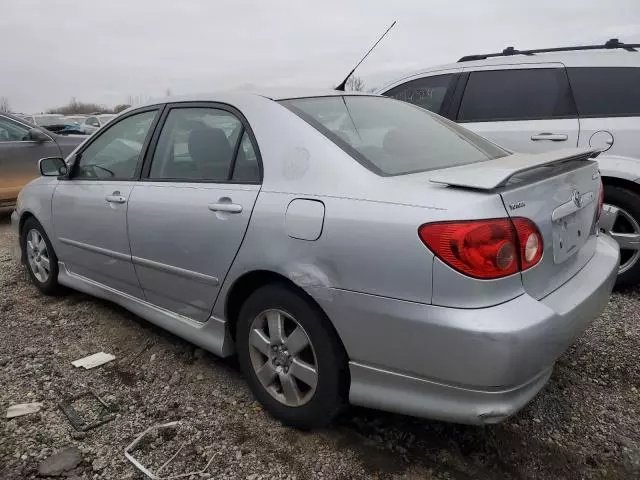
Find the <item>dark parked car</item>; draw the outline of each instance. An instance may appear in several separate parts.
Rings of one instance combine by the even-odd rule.
[[[86,138],[86,136],[66,135],[59,135],[32,124],[7,113],[0,113],[0,207],[10,207],[14,205],[21,188],[32,179],[39,175],[38,162],[40,158],[55,156],[56,157],[64,157]]]

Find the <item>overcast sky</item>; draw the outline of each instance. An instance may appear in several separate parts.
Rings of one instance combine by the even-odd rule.
[[[357,72],[370,88],[409,71],[453,61],[466,54],[499,51],[510,45],[527,48],[603,42],[614,36],[623,41],[640,43],[640,0],[493,0],[452,2],[443,0],[170,0],[0,0],[0,96],[7,96],[14,111],[36,112],[68,102],[70,98],[112,106],[126,101],[129,96],[152,97],[163,96],[168,88],[175,94],[264,86],[298,86],[325,87],[337,84],[394,19],[399,23]]]

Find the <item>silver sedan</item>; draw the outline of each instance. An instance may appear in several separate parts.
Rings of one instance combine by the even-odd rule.
[[[616,276],[619,254],[616,242],[598,232],[597,224],[602,208],[602,187],[593,150],[570,149],[533,155],[514,154],[430,112],[393,99],[331,91],[302,95],[224,94],[164,101],[128,110],[83,143],[65,160],[51,157],[40,162],[41,175],[22,191],[12,220],[21,241],[15,252],[23,259],[36,286],[47,295],[68,287],[118,303],[136,314],[222,357],[236,353],[253,393],[272,415],[290,425],[308,429],[326,424],[348,403],[451,421],[478,424],[500,422],[525,405],[546,384],[555,361],[605,307]]]

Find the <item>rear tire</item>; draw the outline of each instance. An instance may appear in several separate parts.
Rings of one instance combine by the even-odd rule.
[[[617,240],[621,237],[617,234],[630,235],[637,234],[640,242],[640,195],[632,191],[622,187],[607,185],[604,191],[604,200],[605,206],[600,223],[600,228]],[[637,250],[621,247],[621,259],[619,271],[615,286],[619,289],[631,287],[640,283],[640,243]]]
[[[30,217],[23,225],[21,243],[22,255],[25,260],[27,269],[32,281],[41,292],[47,295],[52,296],[58,295],[63,292],[63,288],[58,282],[58,260],[52,245],[42,226],[34,217]]]
[[[321,310],[301,295],[284,285],[272,284],[259,288],[248,297],[241,309],[238,319],[236,341],[240,366],[254,395],[271,415],[285,424],[300,429],[311,429],[325,426],[330,423],[346,404],[348,385],[347,357],[335,331]]]

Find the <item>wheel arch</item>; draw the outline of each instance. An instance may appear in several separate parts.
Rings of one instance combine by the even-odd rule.
[[[332,329],[346,354],[346,350],[338,332],[329,317],[314,298],[303,288],[287,277],[279,273],[269,270],[254,270],[245,273],[236,279],[230,287],[225,299],[224,311],[230,335],[235,343],[236,337],[236,331],[237,323],[240,311],[244,302],[254,291],[263,286],[270,284],[278,284],[283,285],[302,296],[322,314],[327,321],[328,326]]]
[[[609,186],[624,188],[633,192],[640,195],[640,185],[634,181],[623,178],[603,175],[602,178],[603,185],[606,187]]]
[[[21,213],[19,220],[19,225],[18,229],[19,237],[22,238],[24,225],[29,218],[35,218],[37,222],[38,221],[34,214],[30,211],[27,210]]]

